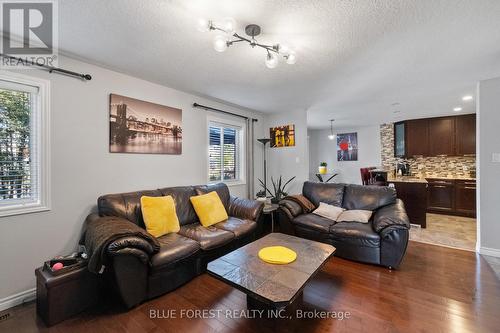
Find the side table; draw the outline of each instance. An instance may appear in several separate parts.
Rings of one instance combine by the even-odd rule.
[[[271,233],[275,232],[274,231],[274,215],[277,210],[278,210],[279,206],[278,204],[266,204],[263,209],[263,214],[266,215],[270,215],[271,219]]]

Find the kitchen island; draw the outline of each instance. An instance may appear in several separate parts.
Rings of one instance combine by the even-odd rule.
[[[419,225],[423,228],[426,228],[427,198],[427,191],[428,183],[426,179],[409,176],[400,176],[398,177],[389,177],[387,181],[390,186],[394,186],[397,193],[397,197],[403,201],[411,224]]]

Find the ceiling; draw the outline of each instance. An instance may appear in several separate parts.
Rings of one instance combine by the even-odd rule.
[[[185,91],[222,100],[265,113],[307,110],[309,128],[328,128],[330,118],[336,118],[335,127],[360,126],[396,120],[454,113],[452,108],[462,104],[464,113],[475,111],[474,101],[465,103],[460,99],[464,94],[475,94],[475,85],[478,80],[500,76],[500,0],[457,1],[421,0],[406,1],[384,0],[337,1],[329,0],[257,0],[247,1],[225,0],[150,0],[146,1],[130,0],[65,0],[59,2],[59,45],[63,53],[122,72]],[[259,41],[272,44],[278,42],[289,45],[297,50],[298,62],[293,66],[282,63],[272,71],[264,66],[264,50],[243,45],[232,47],[222,54],[212,49],[213,33],[199,33],[195,27],[199,18],[220,19],[229,16],[235,18],[241,33],[248,23],[261,24],[263,31]]]

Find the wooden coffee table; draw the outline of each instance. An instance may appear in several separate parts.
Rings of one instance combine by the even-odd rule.
[[[290,313],[301,306],[303,289],[308,281],[318,272],[323,265],[335,252],[335,247],[318,242],[279,233],[272,233],[213,261],[208,264],[208,273],[220,280],[225,282],[247,294],[247,308],[263,310],[285,310]],[[279,245],[287,247],[297,252],[297,258],[294,262],[284,265],[275,265],[264,262],[258,256],[259,250],[264,247]]]

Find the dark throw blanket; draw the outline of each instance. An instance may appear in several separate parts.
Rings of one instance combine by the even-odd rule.
[[[300,205],[304,212],[305,213],[309,213],[316,209],[316,208],[312,202],[304,196],[299,194],[295,195],[291,195],[284,198],[286,200],[294,201],[295,202]]]
[[[151,245],[152,253],[158,252],[161,246],[156,239],[145,230],[139,227],[131,222],[121,218],[109,216],[103,217],[99,217],[95,215],[90,215],[85,222],[85,229],[82,237],[89,259],[88,270],[94,273],[102,273],[107,263],[107,247],[113,242],[121,238],[131,236],[142,238]]]

